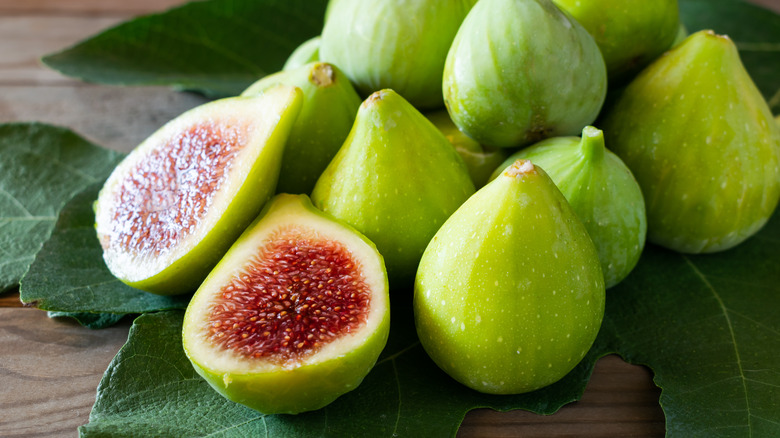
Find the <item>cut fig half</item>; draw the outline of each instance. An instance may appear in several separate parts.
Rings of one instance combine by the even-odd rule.
[[[165,125],[141,144],[119,164],[102,188],[95,206],[97,234],[104,251],[104,259],[109,269],[117,278],[133,287],[164,295],[192,292],[245,228],[257,215],[275,190],[285,143],[301,106],[302,98],[300,89],[280,86],[256,97],[235,97],[204,104],[183,114]]]
[[[287,413],[292,414],[321,408],[343,394],[356,388],[372,368],[387,341],[390,319],[387,276],[383,260],[373,243],[351,227],[316,209],[306,195],[280,194],[275,197],[208,276],[191,300],[184,317],[183,336],[184,350],[198,373],[226,398],[266,414]]]

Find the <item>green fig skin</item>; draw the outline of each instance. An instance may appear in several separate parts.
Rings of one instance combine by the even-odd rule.
[[[552,0],[557,6],[571,15],[593,36],[600,49],[605,61],[610,84],[623,80],[637,73],[644,67],[672,46],[680,26],[678,0],[592,0],[588,1],[576,0]]]
[[[610,288],[620,282],[632,271],[639,259],[645,244],[647,227],[645,206],[640,187],[626,165],[613,153],[605,148],[603,132],[589,125],[583,130],[582,137],[559,137],[545,140],[513,154],[494,172],[492,179],[497,178],[506,168],[519,159],[526,159],[543,168],[563,194],[587,230],[597,249],[606,287]]]
[[[685,25],[681,22],[680,22],[678,26],[678,31],[672,44],[672,47],[676,47],[684,41],[689,35],[689,33]]]
[[[314,62],[294,70],[279,72],[261,79],[246,89],[241,95],[248,96],[255,95],[280,84],[299,87],[303,92],[303,105],[292,129],[285,150],[276,193],[310,194],[317,179],[338,150],[350,131],[361,100],[349,81],[337,67],[327,63]]]
[[[385,260],[391,280],[411,282],[424,249],[439,227],[475,190],[466,166],[449,142],[420,112],[393,90],[381,90],[371,95],[360,107],[353,127],[346,141],[317,182],[311,197],[316,207],[350,224],[374,242]]]
[[[95,204],[96,232],[103,247],[105,264],[116,278],[132,287],[161,295],[173,295],[193,292],[238,236],[257,215],[275,190],[286,140],[302,105],[303,97],[300,89],[287,86],[278,86],[257,97],[234,97],[207,103],[188,111],[165,125],[134,149],[117,167],[105,183]],[[147,156],[175,142],[178,136],[192,128],[202,125],[214,127],[247,126],[248,130],[242,134],[248,141],[226,172],[227,176],[210,202],[206,213],[195,221],[194,229],[188,231],[170,220],[167,227],[180,237],[173,246],[157,255],[150,251],[130,252],[115,243],[124,239],[122,230],[128,226],[114,219],[118,194],[129,180],[149,178],[143,175],[128,177]],[[178,170],[170,177],[178,184],[172,194],[187,193],[198,188],[180,181],[191,180],[188,169]],[[152,218],[159,212],[144,207],[134,214]],[[142,241],[154,245],[155,241],[146,234]],[[133,236],[143,236],[144,232],[141,228]],[[154,200],[147,198],[147,203],[154,204]]]
[[[393,89],[420,110],[443,107],[441,86],[444,63],[449,47],[461,23],[476,0],[380,0],[369,2],[361,0],[340,0],[329,4],[322,36],[320,59],[338,65],[350,79],[363,97],[384,88]]]
[[[469,171],[472,181],[477,189],[485,185],[494,169],[508,157],[508,150],[502,149],[484,147],[469,137],[457,128],[445,110],[442,110],[425,114],[426,116],[450,142],[464,161]]]
[[[742,242],[761,228],[775,209],[780,197],[780,131],[774,122],[768,106],[741,63],[736,47],[730,39],[710,31],[700,31],[687,38],[683,43],[654,62],[631,83],[606,115],[602,124],[607,144],[629,167],[642,188],[648,214],[648,241],[684,253],[709,253],[728,249]]]
[[[373,243],[352,228],[314,208],[307,196],[280,194],[270,201],[266,207],[209,275],[193,297],[185,313],[182,335],[184,351],[196,371],[218,392],[230,400],[242,404],[265,414],[295,414],[322,408],[343,394],[356,388],[372,368],[384,347],[389,334],[390,312],[387,276],[381,257]],[[365,276],[374,289],[370,312],[364,325],[350,333],[345,334],[315,353],[294,361],[280,364],[261,359],[247,358],[212,343],[207,337],[211,326],[208,321],[214,297],[230,279],[241,274],[243,265],[269,240],[270,231],[300,227],[314,230],[320,239],[335,239],[344,244],[359,261]]]
[[[607,89],[606,69],[603,58],[592,36],[578,23],[548,0],[481,0],[473,8],[461,26],[448,53],[444,71],[443,88],[445,103],[454,123],[467,135],[483,145],[497,147],[513,147],[527,145],[552,136],[578,135],[582,128],[595,120],[604,102]]]
[[[309,63],[319,61],[319,49],[321,42],[321,36],[316,36],[304,42],[293,51],[286,61],[282,69],[284,71],[288,71],[297,69]]]
[[[438,231],[423,255],[415,281],[414,306],[415,323],[422,346],[438,366],[457,381],[480,392],[495,394],[513,394],[529,392],[554,383],[567,374],[585,355],[596,338],[604,315],[605,287],[596,250],[585,229],[563,196],[543,170],[527,161],[519,161],[481,189],[457,210]]]

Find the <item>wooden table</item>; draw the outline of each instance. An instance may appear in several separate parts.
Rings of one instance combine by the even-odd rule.
[[[19,121],[40,121],[68,127],[99,144],[127,152],[164,123],[184,111],[204,101],[201,97],[156,87],[120,88],[87,84],[64,77],[39,65],[40,56],[55,51],[135,15],[164,9],[183,2],[179,0],[80,0],[68,1],[46,0],[0,0],[0,122]],[[0,296],[0,437],[50,437],[77,436],[76,428],[87,422],[98,382],[111,359],[126,340],[130,322],[95,332],[68,321],[49,319],[43,311],[21,307],[16,291]],[[664,416],[658,404],[660,390],[652,384],[652,373],[645,368],[627,364],[617,357],[607,356],[599,361],[582,401],[566,406],[553,416],[541,416],[523,411],[498,412],[482,409],[469,412],[458,436],[531,437],[571,436],[584,437],[656,437],[664,435]],[[780,0],[752,0],[779,11]]]

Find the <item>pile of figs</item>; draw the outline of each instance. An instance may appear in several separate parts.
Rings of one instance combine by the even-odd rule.
[[[708,29],[687,36],[679,20],[677,0],[331,0],[321,35],[296,48],[281,71],[259,80],[239,96],[206,103],[169,122],[135,149],[108,178],[96,204],[96,229],[109,270],[126,284],[158,294],[195,293],[184,317],[183,346],[195,369],[223,396],[264,413],[296,413],[320,408],[358,386],[376,362],[389,336],[390,304],[412,308],[421,345],[436,364],[459,383],[488,394],[516,394],[536,390],[561,379],[585,356],[601,327],[607,290],[627,277],[638,261],[647,241],[683,253],[727,251],[757,232],[772,214],[780,197],[780,128],[741,63],[733,41]]]

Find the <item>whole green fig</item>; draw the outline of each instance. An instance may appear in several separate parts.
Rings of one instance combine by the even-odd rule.
[[[320,59],[338,65],[352,81],[361,94],[366,95],[384,88],[391,88],[418,108],[434,108],[443,106],[441,90],[442,73],[447,52],[459,26],[476,0],[379,0],[368,2],[361,0],[340,0],[329,4],[322,36]]]
[[[360,107],[353,127],[346,141],[317,182],[311,197],[315,206],[354,227],[374,242],[384,258],[390,279],[411,280],[425,247],[441,225],[475,190],[463,161],[445,137],[418,111],[398,94],[391,90],[381,90],[371,95]]]
[[[605,61],[610,82],[614,82],[636,73],[672,46],[679,29],[679,13],[677,0],[591,0],[587,1],[577,0],[552,0],[556,5],[573,16],[594,38],[600,49]]]
[[[319,60],[319,49],[321,42],[321,36],[316,36],[304,42],[293,51],[286,61],[283,67],[283,70],[294,70],[303,66],[311,62],[315,62]]]
[[[415,281],[414,300],[415,323],[422,346],[438,366],[459,382],[478,391],[495,394],[513,394],[532,391],[556,382],[570,371],[585,355],[596,338],[604,314],[605,288],[596,250],[584,227],[563,196],[543,170],[526,160],[519,160],[497,178],[478,191],[456,211],[438,231],[423,255]]]
[[[743,67],[734,43],[727,37],[718,35],[711,31],[699,31],[647,67],[626,89],[606,115],[603,124],[607,144],[629,167],[639,182],[646,202],[649,241],[685,253],[715,252],[733,247],[758,231],[770,217],[780,198],[780,133],[766,102]]]
[[[579,134],[583,127],[594,122],[605,99],[607,88],[606,70],[603,58],[594,40],[582,26],[548,0],[481,0],[476,4],[462,24],[448,53],[444,71],[443,88],[445,103],[453,121],[467,135],[483,145],[499,147],[513,147],[532,143],[548,137]]]
[[[555,183],[585,226],[599,253],[599,259],[607,288],[614,286],[625,278],[637,263],[644,247],[647,228],[645,206],[640,187],[628,168],[616,155],[605,148],[603,132],[589,125],[583,130],[582,137],[559,137],[545,140],[514,154],[497,169],[492,178],[497,178],[504,169],[519,159],[527,159],[544,169]]]
[[[505,149],[492,148],[483,146],[469,137],[457,128],[445,110],[441,110],[426,114],[426,116],[440,131],[450,142],[464,161],[469,170],[469,173],[474,184],[478,188],[484,186],[494,169],[507,157],[508,153]]]
[[[336,153],[349,133],[361,100],[349,81],[337,67],[327,63],[314,62],[293,70],[279,72],[260,79],[243,92],[241,96],[251,96],[261,94],[266,90],[279,84],[295,86],[303,91],[303,105],[290,134],[285,149],[276,193],[309,194],[319,176]]]

